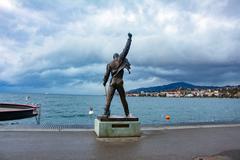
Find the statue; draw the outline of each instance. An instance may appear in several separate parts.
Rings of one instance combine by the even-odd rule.
[[[130,64],[127,59],[126,57],[129,51],[132,39],[132,34],[130,33],[128,33],[128,39],[126,43],[125,47],[120,55],[117,53],[116,52],[113,56],[113,60],[108,65],[107,63],[106,72],[104,76],[103,83],[103,84],[106,88],[106,84],[109,78],[111,72],[111,74],[112,78],[111,78],[106,98],[106,105],[104,113],[104,116],[109,117],[110,115],[110,105],[115,92],[115,90],[117,90],[120,96],[121,101],[125,112],[126,117],[130,116],[129,115],[129,111],[128,104],[126,100],[125,89],[124,91],[123,82],[124,68],[126,68],[129,72],[130,75]]]

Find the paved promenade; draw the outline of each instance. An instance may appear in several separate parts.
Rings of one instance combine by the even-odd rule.
[[[216,127],[212,126],[188,127],[147,128],[143,129],[141,138],[111,139],[97,139],[92,129],[80,130],[65,130],[61,131],[49,130],[46,129],[42,131],[33,130],[31,131],[13,131],[0,128],[0,160],[81,160],[86,160],[84,159],[97,160],[146,160],[190,160],[199,156],[214,155],[212,157],[229,160],[240,160],[240,125],[224,125]]]

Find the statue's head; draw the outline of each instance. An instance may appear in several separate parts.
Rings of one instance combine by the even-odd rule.
[[[118,53],[114,53],[113,56],[113,58],[114,60],[119,58],[119,54]]]

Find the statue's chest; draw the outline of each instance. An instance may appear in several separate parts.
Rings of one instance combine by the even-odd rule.
[[[111,69],[113,70],[117,70],[120,64],[120,61],[116,60],[117,61],[113,61],[111,64]]]

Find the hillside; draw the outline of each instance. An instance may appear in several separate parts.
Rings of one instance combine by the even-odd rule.
[[[172,83],[167,85],[157,86],[150,87],[144,88],[139,88],[128,91],[128,93],[140,93],[141,91],[148,92],[158,92],[171,90],[175,90],[180,88],[185,89],[189,88],[190,89],[213,89],[220,88],[222,87],[214,86],[199,86],[184,82],[175,82],[177,83]]]

